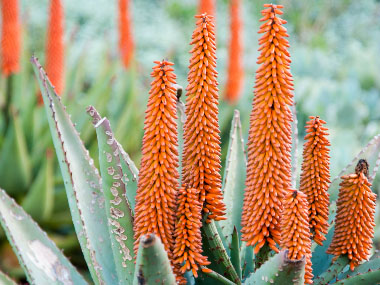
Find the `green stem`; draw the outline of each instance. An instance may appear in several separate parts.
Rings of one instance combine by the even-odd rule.
[[[254,260],[255,266],[255,270],[256,270],[261,267],[261,265],[265,263],[269,258],[270,257],[271,249],[268,245],[267,243],[259,250],[258,254],[255,255],[255,262]]]

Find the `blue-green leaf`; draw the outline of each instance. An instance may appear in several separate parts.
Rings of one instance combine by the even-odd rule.
[[[0,213],[1,223],[12,246],[27,276],[28,280],[31,284],[88,284],[69,261],[56,246],[31,218],[25,212],[21,207],[16,204],[14,200],[7,195],[4,190],[0,190]]]

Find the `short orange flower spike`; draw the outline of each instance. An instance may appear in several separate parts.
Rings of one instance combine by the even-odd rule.
[[[327,123],[322,120],[318,117],[310,117],[310,121],[307,122],[305,127],[307,135],[305,137],[305,142],[303,152],[302,172],[300,182],[300,191],[306,194],[309,206],[309,217],[310,227],[313,238],[317,244],[322,245],[328,230],[329,200],[329,195],[327,191],[330,183],[329,158],[329,149],[330,143],[327,138],[327,128],[322,126]]]
[[[178,203],[178,208],[175,214],[179,217],[176,224],[175,233],[175,245],[173,253],[174,253],[175,263],[183,265],[180,272],[184,273],[188,270],[192,270],[194,276],[198,277],[197,271],[198,271],[200,265],[207,265],[211,263],[207,261],[207,256],[202,256],[202,239],[200,230],[202,226],[201,216],[202,204],[198,201],[199,197],[199,190],[193,188],[187,189],[183,187],[179,190]]]
[[[167,61],[155,61],[156,66],[154,66],[151,75],[154,79],[151,85],[147,107],[144,128],[145,132],[143,137],[141,166],[136,197],[135,216],[134,226],[135,252],[137,253],[139,242],[141,236],[149,233],[153,233],[160,238],[168,254],[170,260],[173,261],[172,256],[172,252],[174,244],[174,229],[176,217],[175,213],[179,174],[177,170],[178,164],[176,109],[176,90],[173,86],[176,78],[172,66],[174,64]]]
[[[1,40],[1,59],[2,73],[6,76],[18,72],[20,67],[21,34],[21,26],[19,18],[19,9],[18,0],[2,0],[1,2],[2,23],[1,27],[2,31]]]
[[[305,284],[313,284],[312,280],[313,276],[312,272],[311,253],[311,244],[308,211],[308,204],[306,195],[299,191],[290,189],[284,198],[283,203],[283,211],[281,223],[281,247],[288,250],[288,258],[291,260],[298,260],[305,257],[306,261],[305,270]]]
[[[183,181],[182,185],[188,185],[189,188],[195,188],[200,189],[200,200],[204,212],[209,213],[208,220],[219,220],[223,219],[225,208],[221,191],[220,158],[221,152],[220,143],[218,115],[218,91],[217,84],[215,34],[214,30],[213,17],[206,14],[197,16],[197,26],[192,36],[192,40],[190,44],[193,45],[189,67],[186,106],[186,121],[184,125],[184,147],[182,165],[183,163]]]
[[[206,13],[210,15],[214,15],[215,17],[215,0],[199,0],[199,14],[201,14]]]
[[[51,82],[55,88],[58,95],[62,94],[64,87],[64,55],[63,30],[64,14],[62,4],[60,0],[50,0],[50,9],[48,29],[47,37],[46,50],[46,71]]]
[[[241,94],[243,83],[243,75],[244,77],[242,62],[242,23],[240,15],[241,0],[232,0],[230,4],[230,43],[229,47],[228,68],[228,74],[225,93],[225,98],[229,103],[233,104],[237,102]]]
[[[131,15],[131,9],[130,0],[119,0],[119,49],[122,62],[125,68],[129,67],[133,57],[134,49],[134,43],[132,31]]]
[[[340,189],[337,204],[337,212],[335,220],[335,228],[332,241],[326,253],[336,255],[335,260],[338,256],[347,254],[350,261],[350,269],[353,271],[356,266],[363,260],[367,260],[371,250],[375,224],[374,219],[376,203],[376,195],[370,190],[371,184],[368,180],[368,164],[366,160],[361,159],[358,163],[354,174],[346,175],[341,177]]]
[[[281,202],[286,190],[291,187],[291,127],[292,115],[290,107],[293,103],[293,89],[292,76],[290,72],[290,56],[287,50],[289,45],[285,37],[289,37],[282,25],[287,22],[277,16],[282,14],[281,5],[265,4],[262,12],[263,18],[259,21],[266,21],[261,26],[259,32],[265,34],[259,39],[261,53],[258,58],[258,64],[261,64],[256,73],[256,81],[254,93],[253,108],[250,118],[250,127],[248,141],[248,155],[246,185],[242,217],[242,238],[248,245],[255,246],[255,254],[266,244],[275,251],[279,252],[276,246],[280,241],[280,214],[282,210]]]

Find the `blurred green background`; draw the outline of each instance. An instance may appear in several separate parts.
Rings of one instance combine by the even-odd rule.
[[[85,112],[87,105],[92,104],[104,115],[109,118],[117,138],[139,166],[144,113],[150,85],[150,74],[153,61],[166,58],[175,63],[178,84],[186,87],[191,35],[195,25],[194,16],[197,12],[197,0],[140,0],[132,1],[133,34],[136,48],[132,66],[127,70],[123,68],[118,51],[118,1],[102,0],[81,1],[64,0],[65,22],[65,46],[66,86],[62,98],[93,158],[97,159],[95,133]],[[345,0],[337,1],[321,0],[317,1],[286,0],[274,2],[285,6],[283,18],[287,20],[295,88],[295,99],[297,106],[299,139],[298,152],[301,157],[305,123],[309,115],[318,115],[325,120],[330,131],[331,149],[331,178],[335,177],[380,129],[380,2],[373,0],[361,1]],[[78,243],[74,234],[59,168],[57,164],[44,110],[37,103],[38,86],[31,69],[29,58],[33,53],[44,63],[45,38],[49,4],[47,0],[24,0],[20,2],[23,28],[21,72],[15,77],[12,104],[13,115],[12,132],[4,133],[4,124],[0,122],[0,185],[21,203],[53,238],[77,266],[85,270]],[[220,122],[222,134],[223,155],[225,155],[230,125],[234,107],[240,110],[245,140],[248,132],[258,49],[258,33],[260,11],[265,1],[242,0],[243,41],[244,87],[238,105],[232,106],[223,101],[226,77],[229,36],[229,0],[217,0],[216,26],[217,30],[217,49],[220,95]],[[0,230],[0,269],[22,278],[22,272],[2,232]],[[0,102],[4,102],[6,79],[2,77],[0,83],[1,89]],[[376,179],[373,189],[379,195],[379,184]],[[375,244],[380,248],[380,242],[378,237]],[[299,156],[298,173],[301,161]]]

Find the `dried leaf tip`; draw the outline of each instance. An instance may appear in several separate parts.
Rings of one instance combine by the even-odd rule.
[[[376,203],[376,195],[370,189],[371,185],[366,174],[368,171],[368,164],[366,160],[361,159],[358,163],[355,169],[356,173],[347,175],[341,177],[340,189],[337,204],[337,212],[335,220],[336,224],[332,241],[326,253],[336,255],[335,260],[338,256],[347,254],[350,261],[350,269],[353,271],[356,266],[362,261],[367,260],[372,247],[372,241],[374,234],[375,221],[374,219]]]
[[[62,94],[64,87],[64,54],[63,31],[63,25],[64,17],[63,8],[62,4],[60,0],[51,0],[50,5],[50,11],[48,28],[46,48],[46,71],[51,82],[54,86],[57,94],[60,95]],[[41,103],[43,98],[40,98]]]
[[[330,162],[329,149],[330,143],[327,137],[327,128],[323,126],[326,122],[322,120],[317,116],[315,117],[311,116],[305,127],[306,133],[303,154],[302,170],[300,182],[300,191],[306,194],[309,207],[309,211],[308,211],[310,227],[313,238],[317,244],[322,245],[328,230],[329,200],[328,188],[330,183]]]
[[[189,188],[195,188],[200,190],[199,200],[205,213],[209,213],[208,220],[219,220],[223,219],[225,208],[221,191],[220,158],[221,152],[220,143],[218,115],[218,91],[217,84],[215,34],[212,16],[204,14],[195,17],[200,19],[198,19],[196,28],[193,34],[191,43],[192,47],[189,67],[186,106],[186,121],[184,125],[184,147],[182,165],[183,163],[183,185],[187,184]]]
[[[293,103],[293,80],[290,71],[290,56],[287,50],[289,44],[285,37],[289,37],[282,25],[287,22],[276,16],[283,13],[278,9],[282,6],[266,4],[261,21],[266,21],[261,26],[259,32],[263,34],[259,41],[260,47],[260,54],[258,58],[259,67],[256,73],[256,79],[254,93],[253,107],[250,118],[250,127],[248,141],[248,159],[246,184],[242,218],[242,238],[248,245],[255,246],[255,254],[266,244],[275,251],[279,252],[276,246],[280,241],[280,214],[282,210],[281,201],[285,193],[285,189],[291,188],[291,128],[292,114],[290,108]]]
[[[172,63],[165,61],[157,61],[151,74],[153,80],[149,94],[144,127],[145,132],[143,137],[141,166],[136,197],[134,230],[135,234],[135,252],[137,252],[140,236],[153,233],[160,238],[171,261],[174,242],[173,238],[175,221],[175,201],[178,189],[178,181],[179,175],[177,170],[178,164],[177,137],[176,110],[176,90],[173,86],[175,83],[176,76],[173,72]]]
[[[19,7],[18,0],[2,0],[1,3],[2,23],[1,48],[2,73],[6,76],[8,76],[19,71],[20,65],[21,38],[21,25],[19,17]]]
[[[288,250],[288,258],[291,260],[301,260],[304,255],[306,259],[305,272],[305,284],[313,284],[312,280],[313,276],[312,272],[311,255],[311,244],[308,214],[308,204],[306,195],[299,191],[290,189],[284,198],[283,203],[283,211],[281,223],[281,247]]]
[[[191,270],[194,276],[198,277],[197,271],[199,270],[199,266],[204,266],[210,264],[207,260],[207,256],[202,256],[202,239],[200,230],[202,225],[201,216],[202,205],[199,201],[199,189],[182,187],[179,192],[177,203],[178,203],[177,216],[179,217],[176,224],[175,233],[175,245],[173,253],[174,253],[175,263],[182,265],[181,268],[181,273],[185,273],[186,271]]]

